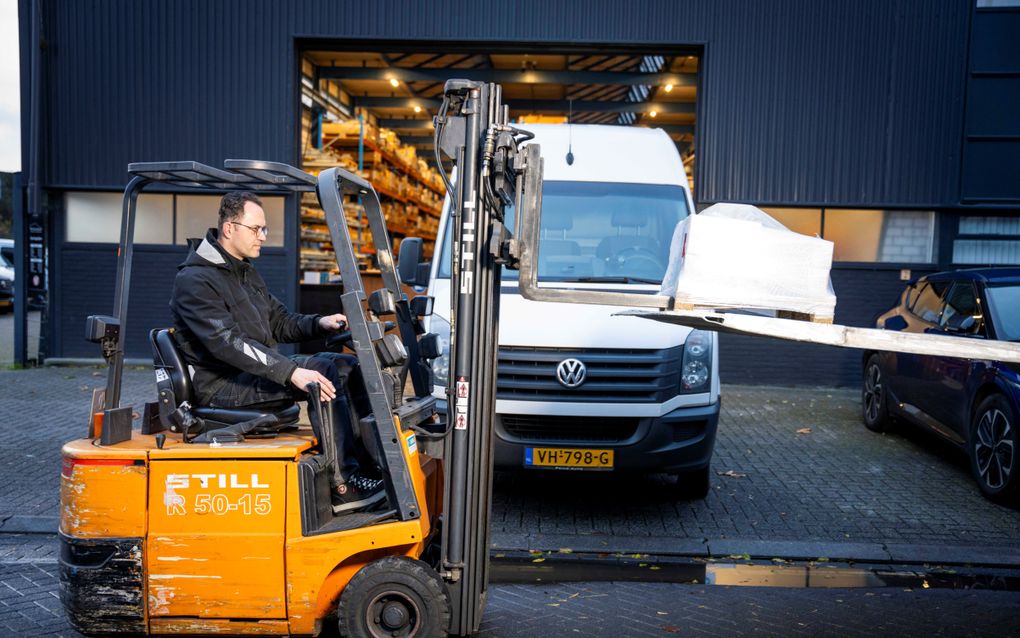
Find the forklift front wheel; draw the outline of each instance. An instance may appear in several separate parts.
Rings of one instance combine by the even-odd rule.
[[[401,556],[390,556],[371,562],[358,571],[345,588],[339,600],[338,615],[340,634],[349,638],[408,637],[427,638],[447,636],[450,619],[450,602],[444,583],[437,573],[424,562]]]

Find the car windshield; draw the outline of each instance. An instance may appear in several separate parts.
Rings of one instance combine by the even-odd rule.
[[[993,321],[997,338],[1001,340],[1015,341],[1020,340],[1020,285],[1013,284],[1000,286],[990,286],[986,289],[987,305]]]
[[[543,281],[660,284],[669,258],[670,243],[676,224],[689,214],[684,189],[669,185],[549,181],[544,183],[538,258],[538,278]],[[445,232],[438,277],[450,278],[450,245],[452,232]],[[503,270],[503,279],[517,279],[517,271]],[[507,210],[507,225],[513,228],[513,210]]]

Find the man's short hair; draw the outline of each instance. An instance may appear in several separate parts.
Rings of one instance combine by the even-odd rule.
[[[223,224],[227,222],[237,220],[243,215],[244,207],[246,202],[252,202],[261,207],[263,205],[261,199],[251,191],[234,191],[226,194],[222,197],[219,209],[218,218],[218,227],[222,228]]]

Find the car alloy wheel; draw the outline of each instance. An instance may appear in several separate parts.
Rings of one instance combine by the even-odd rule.
[[[888,414],[886,404],[886,394],[883,375],[878,362],[880,357],[876,353],[868,358],[863,376],[862,393],[862,419],[867,428],[876,432],[883,432],[888,430],[891,424],[891,420]]]
[[[1017,491],[1018,480],[1016,475],[1017,439],[1014,414],[1008,402],[1001,395],[993,395],[983,400],[976,411],[971,433],[970,447],[973,473],[983,493],[994,500],[1005,500]]]

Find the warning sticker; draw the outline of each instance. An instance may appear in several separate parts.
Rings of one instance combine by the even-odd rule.
[[[464,399],[468,398],[470,390],[470,383],[462,378],[457,381],[456,386],[456,395],[458,399]]]
[[[455,421],[455,429],[460,430],[467,430],[467,418],[466,414],[457,414]]]

